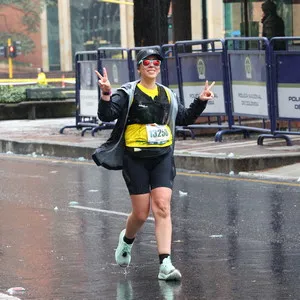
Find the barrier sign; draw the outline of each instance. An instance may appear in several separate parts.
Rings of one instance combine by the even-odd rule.
[[[287,118],[300,119],[300,74],[297,67],[300,65],[300,53],[297,54],[281,55],[276,55],[277,81],[277,93],[278,113],[279,118]]]
[[[233,52],[229,52],[229,61],[232,84],[232,90],[233,112],[235,114],[239,114],[255,116],[266,117],[269,115],[268,106],[268,102],[266,80],[266,74],[265,51],[255,51],[255,53],[247,51],[247,53]]]
[[[98,80],[94,70],[97,70],[97,61],[79,61],[80,75],[80,87],[79,91],[80,95],[80,115],[83,116],[93,117],[97,117],[98,105],[98,91],[97,82]]]
[[[300,84],[278,84],[278,116],[281,118],[288,118],[299,119],[300,117]]]
[[[188,107],[199,95],[203,88],[205,81],[209,79],[209,82],[215,81],[214,92],[215,96],[213,100],[209,101],[207,106],[205,110],[205,114],[213,113],[216,114],[226,114],[225,107],[224,91],[223,82],[223,72],[222,53],[210,53],[208,54],[199,54],[191,56],[184,56],[180,57],[180,62],[182,73],[183,96],[184,98],[185,107]]]

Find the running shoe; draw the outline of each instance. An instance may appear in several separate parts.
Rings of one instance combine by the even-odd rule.
[[[175,268],[172,264],[171,259],[172,258],[168,257],[166,258],[165,258],[160,266],[159,270],[158,279],[167,281],[176,280],[181,280],[181,276],[182,278],[180,271]]]
[[[134,244],[128,244],[123,241],[125,235],[126,229],[125,229],[123,230],[122,230],[119,236],[119,241],[118,246],[115,252],[115,257],[116,263],[120,265],[122,267],[126,267],[130,264],[131,258],[131,249],[133,245]]]

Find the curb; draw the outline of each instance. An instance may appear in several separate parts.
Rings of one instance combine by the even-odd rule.
[[[300,182],[300,176],[299,178],[297,177],[286,176],[269,174],[259,173],[244,172],[240,172],[237,174],[243,177],[254,178],[256,178],[270,180],[275,179],[281,181],[287,181],[296,182]]]
[[[234,172],[235,174],[241,172],[258,171],[267,169],[280,167],[300,162],[300,153],[295,154],[293,153],[289,153],[284,156],[281,155],[263,156],[226,157],[207,156],[175,155],[175,159],[176,167],[179,168],[204,172],[228,174]]]
[[[75,146],[59,144],[42,143],[22,142],[6,140],[0,140],[0,152],[4,153],[11,152],[15,154],[21,154],[25,155],[34,153],[38,155],[42,155],[46,156],[66,158],[77,158],[82,157],[90,160],[93,152],[94,148],[87,147],[83,146]]]

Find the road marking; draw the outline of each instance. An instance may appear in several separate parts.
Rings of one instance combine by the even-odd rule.
[[[237,181],[242,181],[260,183],[268,184],[273,185],[280,185],[300,187],[300,183],[297,183],[278,181],[279,182],[261,179],[253,179],[237,177],[228,177],[228,175],[211,175],[207,174],[195,173],[181,171],[176,173],[178,174],[176,175],[197,177],[208,178],[224,180]],[[8,155],[4,153],[0,153],[0,156],[5,157],[3,156],[8,157],[14,159],[33,160],[37,160],[49,162],[54,163],[61,163],[62,165],[67,163],[70,164],[79,164],[86,165],[95,166],[95,163],[91,161],[78,161],[62,159],[61,160],[57,158],[53,157],[36,157],[20,156],[16,154],[12,155]]]
[[[77,209],[91,211],[104,213],[108,214],[112,214],[115,215],[128,217],[129,215],[130,214],[115,211],[109,210],[98,209],[96,208],[81,206],[77,205],[68,206],[71,208],[75,208]],[[154,218],[149,216],[147,220],[152,221],[154,221]]]
[[[20,298],[17,298],[6,294],[0,293],[0,300],[20,300]]]

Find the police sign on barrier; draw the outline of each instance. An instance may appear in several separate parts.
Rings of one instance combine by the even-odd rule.
[[[278,66],[278,70],[277,74],[278,74],[277,90],[278,112],[278,117],[282,119],[299,119],[300,109],[300,87],[299,74],[297,74],[290,72],[291,68],[288,67],[289,72],[286,72],[286,70],[283,70],[287,65],[292,64],[292,68],[296,65],[300,65],[300,56],[298,57],[287,56],[280,59],[281,66]],[[293,73],[293,79],[288,74]]]
[[[269,41],[265,38],[227,38],[225,41],[226,49],[228,49],[228,45],[233,42],[237,42],[242,45],[248,45],[249,42],[257,42],[257,44],[264,43],[264,50],[246,50],[247,46],[238,50],[227,50],[228,60],[228,68],[232,101],[232,112],[233,116],[237,116],[241,119],[243,117],[249,117],[262,120],[271,118],[272,111],[271,108],[271,99],[269,89],[270,84],[269,67]],[[240,124],[238,125],[235,124],[231,127],[235,128],[268,133],[272,132],[272,128],[266,128],[265,123],[262,121],[263,127],[252,127]]]
[[[241,115],[262,118],[269,118],[268,103],[267,88],[266,86],[267,76],[265,60],[266,60],[265,51],[250,51],[228,51],[231,77],[232,92],[233,110],[233,115]]]
[[[277,116],[281,119],[300,119],[300,73],[297,66],[300,66],[300,51],[272,51],[272,72],[275,85],[275,100],[278,106]],[[300,38],[290,38],[287,40],[300,40]],[[275,39],[271,41],[271,48],[275,40]]]
[[[300,37],[286,37],[284,38],[273,38],[270,43],[271,51],[271,62],[272,66],[271,71],[272,85],[274,108],[274,123],[276,124],[278,120],[285,120],[289,121],[288,131],[275,130],[275,134],[281,134],[300,135],[300,131],[292,131],[290,127],[290,121],[300,121],[300,74],[297,67],[300,63],[300,50],[274,51],[273,46],[276,41],[281,40],[288,42],[296,41],[300,41]]]
[[[98,101],[98,91],[97,78],[95,75],[95,70],[97,70],[97,60],[93,60],[89,61],[78,61],[80,71],[79,72],[80,76],[79,93],[79,109],[81,117],[97,117]]]
[[[65,128],[72,128],[81,129],[86,128],[91,129],[94,124],[97,124],[97,119],[96,115],[97,111],[93,111],[98,102],[97,85],[94,78],[96,76],[93,74],[97,64],[97,51],[82,51],[75,54],[75,75],[76,83],[75,81],[76,93],[76,106],[75,125],[68,125],[61,128],[59,132],[62,134]],[[82,135],[85,134],[83,130]]]
[[[221,43],[221,40],[207,40],[205,41],[180,41],[175,43],[177,62],[179,64],[180,74],[179,72],[180,94],[185,106],[188,107],[199,94],[203,85],[206,80],[211,81],[215,81],[216,83],[214,88],[215,100],[209,101],[208,105],[205,111],[202,115],[226,115],[223,79],[223,51],[222,43],[219,49],[214,48],[216,43]],[[209,51],[203,51],[203,45],[212,45],[213,45]],[[198,51],[191,48],[196,46],[201,47]],[[181,52],[182,47],[184,49],[188,49],[189,52]]]

